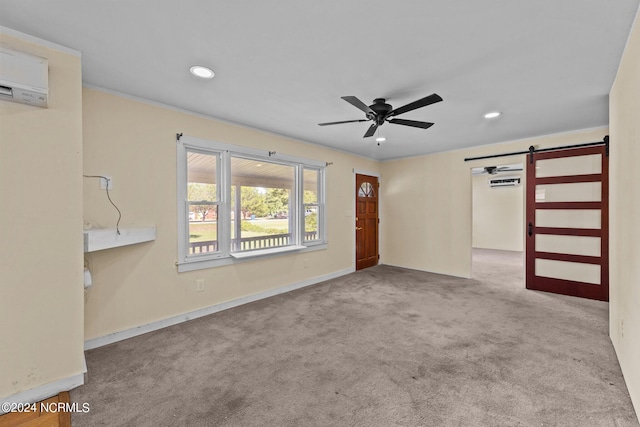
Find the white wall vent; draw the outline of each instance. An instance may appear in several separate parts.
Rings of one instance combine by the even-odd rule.
[[[521,178],[516,176],[496,176],[489,179],[489,183],[490,187],[496,187],[517,186],[521,184]]]
[[[48,60],[43,58],[9,49],[4,47],[0,47],[0,100],[26,104],[39,107],[46,108],[48,104]]]

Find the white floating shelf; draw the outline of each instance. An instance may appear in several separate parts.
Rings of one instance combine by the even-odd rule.
[[[84,231],[84,252],[92,252],[112,248],[136,244],[144,242],[151,241],[156,239],[156,226],[147,226],[149,227],[125,228],[121,228],[119,236],[115,228],[90,229]]]

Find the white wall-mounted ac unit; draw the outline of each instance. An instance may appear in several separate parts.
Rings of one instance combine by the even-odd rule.
[[[43,58],[10,49],[4,47],[0,47],[0,100],[26,104],[39,107],[46,108],[48,104],[48,60]]]
[[[521,184],[521,178],[516,176],[495,176],[489,179],[489,183],[490,187],[496,187],[517,186]]]

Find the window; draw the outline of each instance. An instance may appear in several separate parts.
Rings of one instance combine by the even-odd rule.
[[[366,182],[362,183],[358,191],[358,197],[375,197],[375,192],[373,187],[370,182]]]
[[[287,246],[295,244],[295,224],[296,216],[289,213],[294,211],[295,197],[295,181],[296,169],[294,165],[274,163],[264,160],[250,159],[231,156],[232,226],[232,252],[239,252]]]
[[[321,240],[321,234],[318,221],[320,214],[320,182],[321,170],[312,168],[304,168],[303,175],[303,190],[304,222],[304,242],[311,242]]]
[[[178,230],[179,272],[230,264],[243,259],[297,250],[320,249],[326,247],[324,208],[324,177],[325,167],[322,163],[248,148],[222,144],[186,136],[178,139]]]
[[[218,252],[218,215],[220,203],[216,183],[219,181],[217,175],[219,156],[215,154],[206,154],[190,150],[187,154],[187,198],[189,255]]]

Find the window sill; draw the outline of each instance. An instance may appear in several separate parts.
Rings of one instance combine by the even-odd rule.
[[[298,251],[307,248],[304,246],[294,245],[292,246],[286,246],[277,248],[265,249],[261,249],[249,251],[231,253],[230,256],[236,259],[243,259],[273,254],[288,252]]]
[[[272,257],[295,253],[302,253],[327,249],[327,242],[320,242],[311,245],[299,246],[290,246],[279,248],[249,251],[234,253],[229,256],[220,258],[196,259],[191,259],[177,264],[178,272],[185,272],[236,264],[256,259]]]

